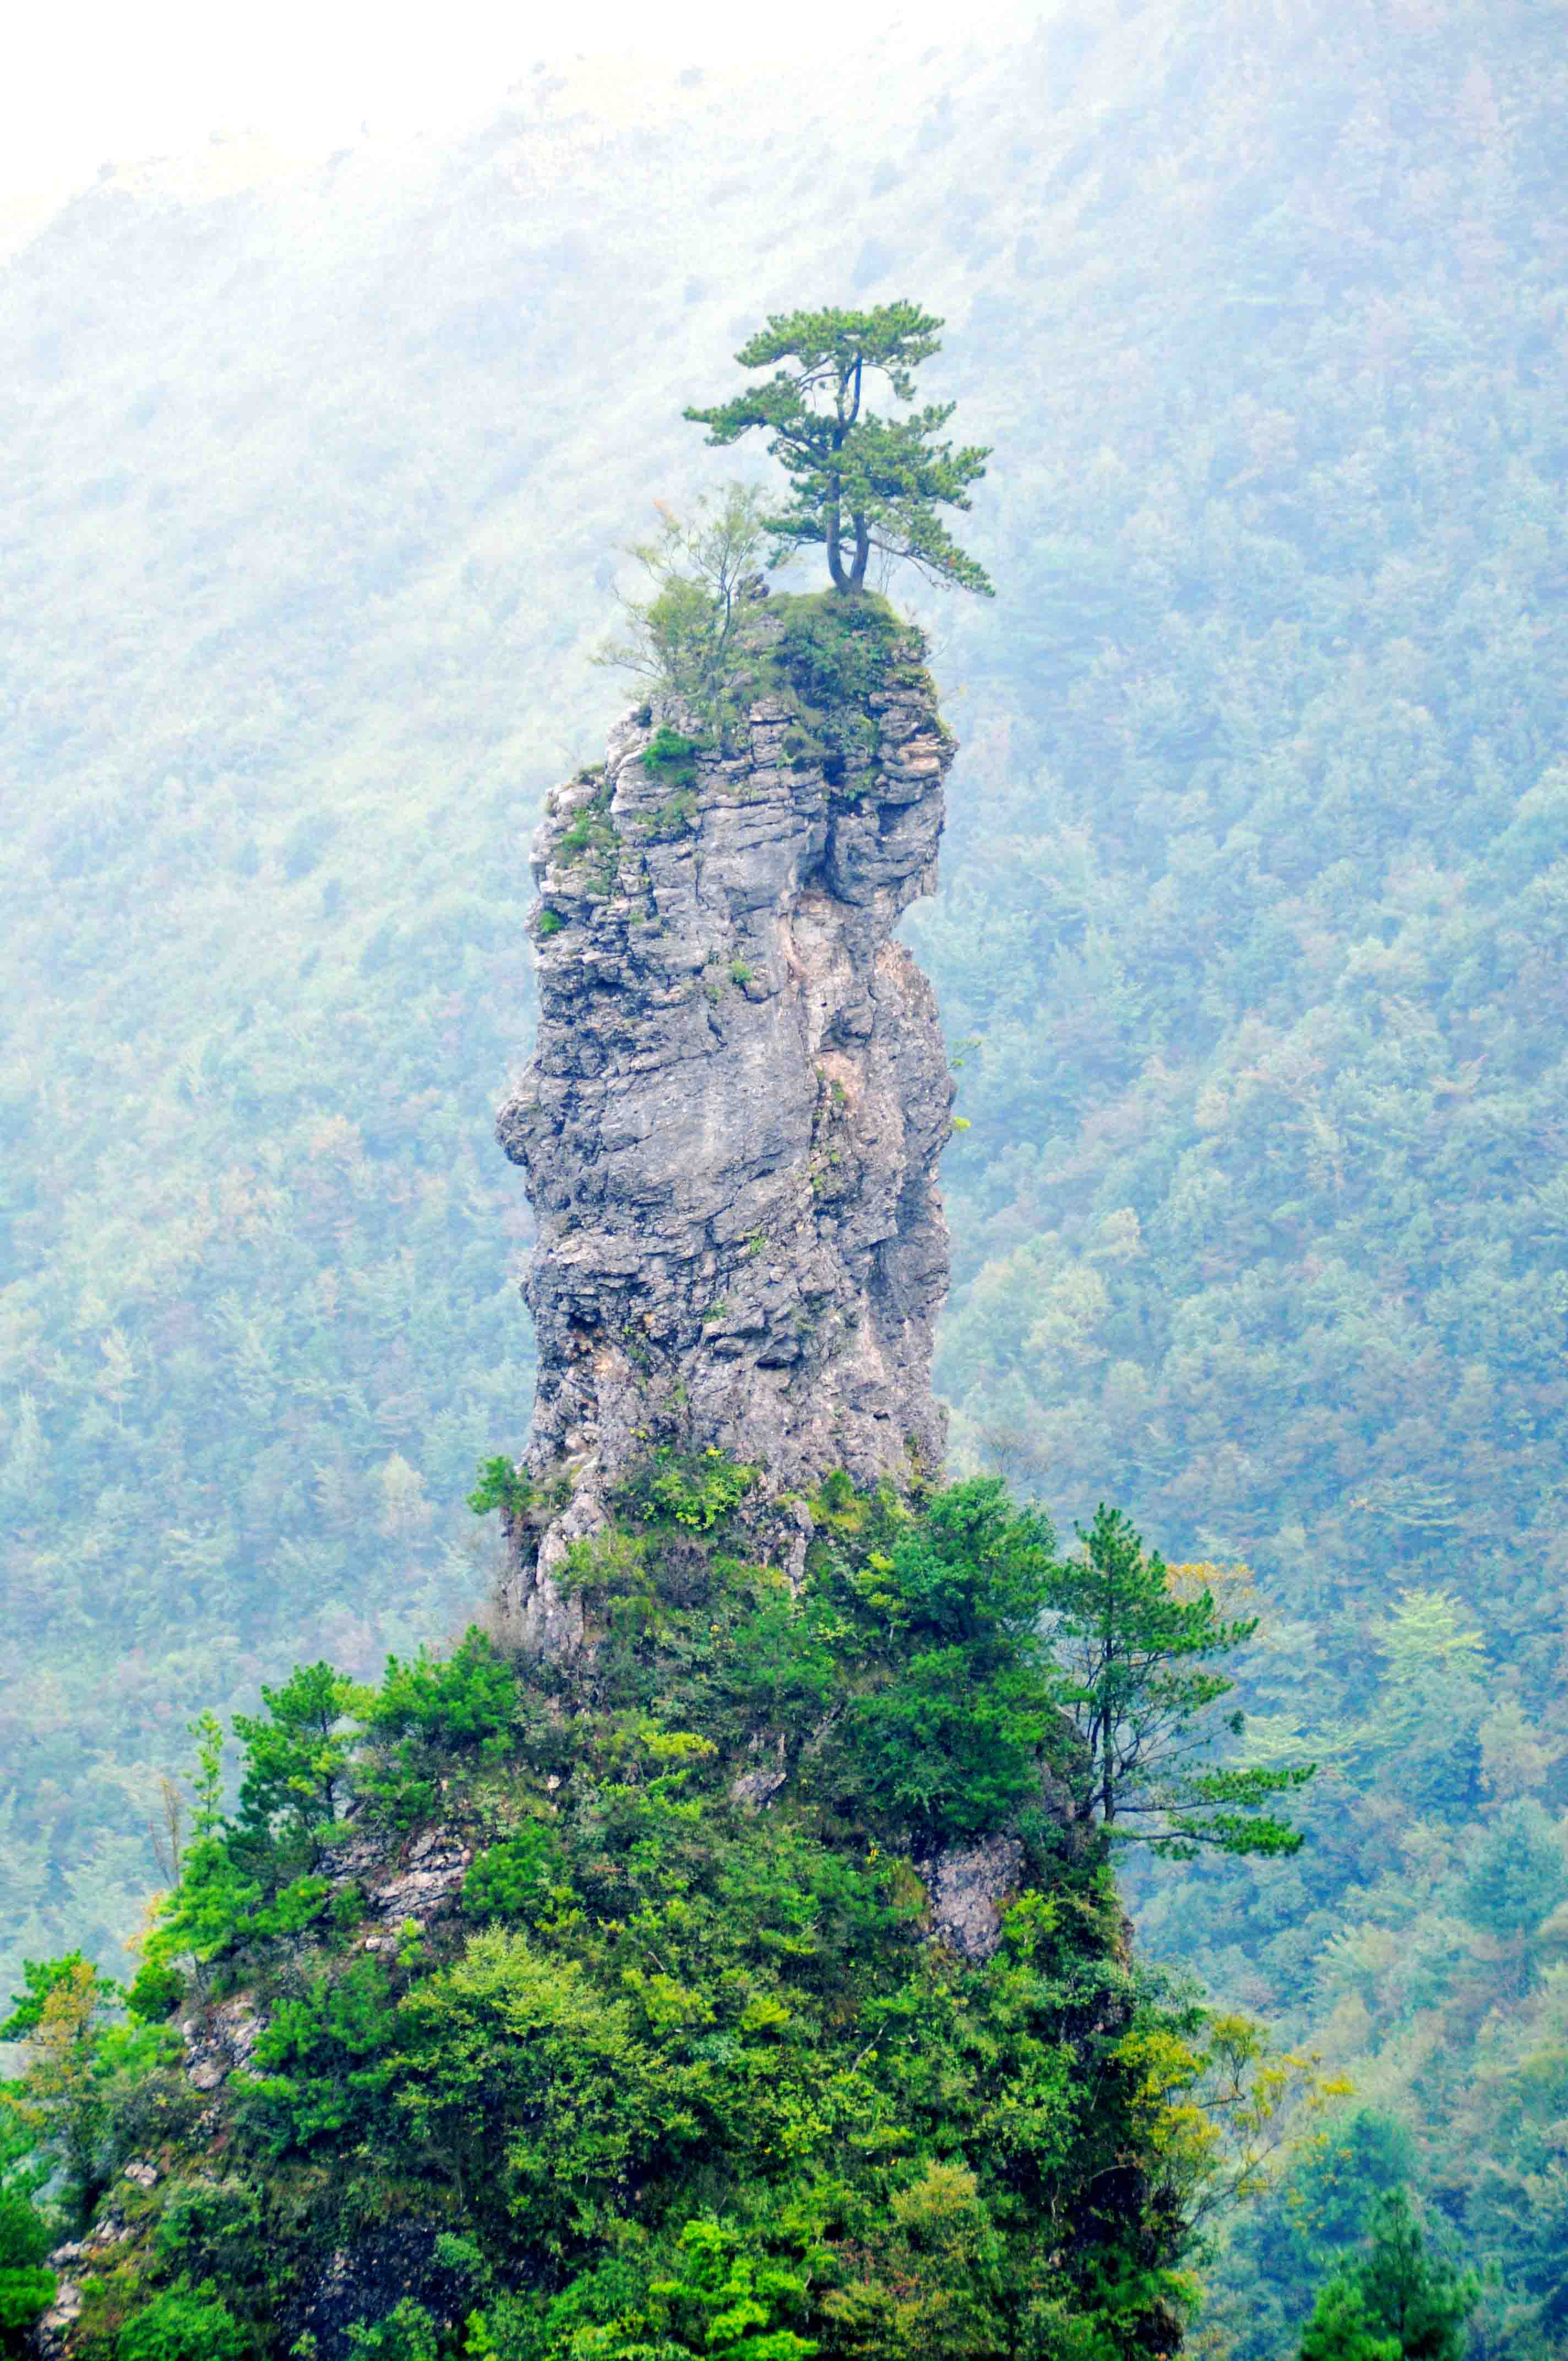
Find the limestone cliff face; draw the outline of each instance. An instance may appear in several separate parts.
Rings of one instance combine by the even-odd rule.
[[[902,910],[933,887],[951,742],[940,721],[916,635],[884,632],[859,668],[849,711],[825,712],[792,682],[788,612],[817,602],[773,601],[748,618],[760,686],[727,754],[697,752],[674,715],[630,717],[611,734],[606,763],[554,792],[532,851],[541,1020],[535,1059],[498,1119],[500,1144],[525,1172],[540,1239],[523,1290],[538,1327],[539,1381],[529,1468],[537,1479],[570,1478],[570,1502],[514,1530],[514,1610],[535,1646],[570,1649],[574,1617],[550,1578],[568,1545],[601,1524],[609,1494],[660,1444],[688,1453],[714,1446],[766,1472],[749,1510],[755,1543],[798,1563],[806,1518],[790,1499],[839,1466],[863,1485],[940,1466],[946,1421],[930,1390],[931,1329],[947,1285],[947,1235],[934,1180],[953,1094],[930,987],[892,930]]]

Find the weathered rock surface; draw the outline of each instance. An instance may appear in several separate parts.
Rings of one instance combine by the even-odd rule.
[[[784,686],[752,703],[738,752],[693,755],[675,784],[646,710],[611,733],[606,764],[555,792],[533,848],[541,1019],[535,1058],[497,1123],[502,1148],[524,1170],[539,1236],[524,1292],[538,1328],[539,1381],[529,1466],[538,1479],[570,1479],[571,1498],[544,1530],[516,1525],[513,1612],[525,1641],[553,1654],[571,1652],[580,1629],[552,1578],[571,1543],[594,1532],[617,1485],[661,1443],[685,1452],[715,1447],[765,1472],[751,1512],[754,1540],[789,1565],[803,1555],[805,1512],[789,1502],[837,1466],[863,1485],[939,1467],[946,1432],[929,1377],[933,1323],[947,1286],[947,1238],[934,1174],[950,1124],[951,1084],[930,987],[892,930],[912,899],[933,889],[951,741],[939,719],[917,636],[894,640],[863,697],[858,752],[826,751],[816,715]],[[760,612],[751,627],[765,646],[777,614]]]
[[[1017,1838],[1001,1833],[968,1847],[952,1848],[936,1856],[927,1870],[935,1937],[948,1948],[969,1960],[981,1961],[992,1957],[1000,1944],[1004,1903],[1020,1883],[1025,1850]]]
[[[217,2090],[236,2070],[248,2070],[265,2025],[250,1994],[242,1993],[183,2022],[181,2029],[185,2044],[187,2077],[194,2088],[205,2093]]]
[[[365,1930],[356,1939],[364,1951],[394,1954],[411,1932],[423,1933],[456,1911],[474,1849],[457,1831],[438,1824],[425,1829],[400,1847],[381,1829],[355,1830],[348,1825],[329,1858],[326,1879],[334,1894],[350,1886],[358,1888]],[[181,2023],[187,2081],[203,2094],[216,2093],[234,2073],[252,2071],[257,2047],[269,2024],[251,1993],[244,1991],[198,2010]],[[299,1939],[302,1951],[309,1950],[312,1938],[307,1933]]]
[[[85,2297],[83,2280],[112,2267],[115,2252],[136,2235],[118,2201],[118,2192],[112,2191],[101,2202],[92,2226],[82,2238],[66,2242],[51,2251],[47,2260],[57,2279],[54,2301],[27,2331],[27,2349],[39,2361],[55,2361],[68,2351],[71,2333],[82,2312]],[[133,2159],[123,2167],[121,2179],[144,2193],[160,2179],[159,2168],[143,2159]]]
[[[324,2257],[317,2275],[287,2304],[278,2323],[291,2352],[309,2352],[319,2361],[349,2361],[361,2346],[354,2324],[385,2319],[400,2300],[410,2299],[448,2320],[461,2318],[466,2292],[471,2301],[471,2282],[442,2260],[442,2225],[399,2218]]]

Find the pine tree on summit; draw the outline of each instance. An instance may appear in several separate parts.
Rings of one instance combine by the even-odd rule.
[[[766,521],[783,554],[797,545],[824,544],[834,588],[846,595],[863,591],[872,551],[913,563],[927,579],[992,596],[993,588],[980,564],[959,547],[937,511],[940,506],[969,510],[968,486],[984,475],[989,446],[954,446],[936,439],[956,405],[929,405],[901,419],[880,417],[866,407],[867,376],[882,373],[901,402],[914,401],[914,370],[939,349],[940,321],[906,301],[862,313],[835,309],[775,315],[735,356],[744,369],[789,364],[724,404],[685,410],[686,419],[707,426],[709,445],[728,446],[753,429],[762,429],[792,483],[792,504]]]

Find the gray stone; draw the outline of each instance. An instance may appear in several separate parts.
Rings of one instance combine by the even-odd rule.
[[[777,1737],[773,1757],[764,1757],[760,1741],[753,1740],[752,1752],[760,1756],[756,1767],[738,1774],[731,1784],[729,1791],[731,1800],[752,1811],[762,1810],[787,1783],[789,1774],[785,1735],[781,1731]]]
[[[183,2022],[181,2028],[185,2043],[187,2078],[197,2091],[213,2092],[224,2083],[233,2070],[248,2067],[265,2026],[249,1993],[242,1993]]]
[[[381,1915],[400,1925],[411,1919],[426,1925],[432,1918],[445,1915],[456,1906],[465,1875],[464,1862],[455,1858],[410,1870],[391,1879],[370,1895],[371,1905]]]
[[[541,1019],[534,1059],[497,1119],[500,1145],[523,1170],[539,1234],[523,1291],[536,1323],[540,1370],[528,1467],[543,1484],[565,1478],[570,1499],[551,1518],[513,1520],[509,1609],[524,1646],[561,1658],[581,1645],[581,1609],[558,1580],[568,1550],[604,1522],[614,1490],[656,1444],[721,1451],[763,1472],[748,1516],[752,1544],[796,1575],[803,1549],[797,1497],[840,1466],[861,1486],[938,1471],[946,1421],[930,1389],[931,1332],[948,1281],[947,1235],[934,1175],[949,1127],[952,1090],[931,988],[893,931],[901,912],[934,885],[946,774],[953,753],[914,635],[896,644],[872,700],[881,742],[835,777],[785,749],[798,715],[784,695],[758,699],[739,756],[703,755],[679,800],[641,762],[658,721],[628,718],[611,734],[603,770],[554,793],[532,850]]]
[[[926,1879],[931,1900],[933,1931],[937,1939],[966,1960],[982,1961],[992,1957],[1000,1944],[1003,1901],[1017,1885],[1024,1863],[1024,1844],[1015,1838],[1001,1833],[969,1847],[948,1849],[927,1865]]]

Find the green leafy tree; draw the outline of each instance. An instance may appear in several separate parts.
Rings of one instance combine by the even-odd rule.
[[[352,2352],[380,2356],[380,2361],[438,2361],[442,2347],[436,2323],[427,2310],[411,2298],[402,2298],[381,2321],[373,2324],[358,2323],[349,2325],[348,2341]]]
[[[268,2254],[260,2189],[234,2175],[216,2180],[206,2176],[177,2185],[168,2194],[153,2235],[159,2260],[198,2279],[217,2278],[231,2286],[250,2284],[264,2275]]]
[[[181,2051],[178,2038],[159,2026],[124,2019],[122,1988],[100,1975],[80,1952],[52,1961],[25,1963],[25,1989],[0,2029],[0,2041],[16,2039],[24,2045],[25,2072],[8,2091],[0,2118],[0,2190],[29,2194],[46,2185],[70,2217],[83,2224],[126,2156],[181,2128],[190,2095],[181,2077],[167,2073]]]
[[[466,1496],[466,1505],[475,1515],[485,1516],[499,1508],[508,1519],[521,1514],[532,1499],[532,1487],[527,1476],[510,1457],[498,1454],[479,1461],[475,1488]]]
[[[1260,2275],[1283,2287],[1309,2288],[1323,2278],[1355,2242],[1376,2198],[1411,2174],[1415,2146],[1408,2125],[1394,2115],[1359,2104],[1329,2123],[1293,2161],[1277,2202],[1243,2231]]]
[[[115,2344],[115,2361],[243,2361],[252,2349],[251,2339],[240,2323],[216,2297],[216,2290],[208,2282],[192,2292],[181,2287],[163,2291],[124,2326]]]
[[[35,2157],[37,2123],[18,2085],[0,2084],[0,2355],[21,2354],[27,2329],[54,2299],[57,2282],[46,2261],[56,2235],[35,2201],[48,2178],[48,2167]]]
[[[1301,2337],[1301,2361],[1400,2361],[1401,2348],[1398,2336],[1380,2333],[1369,2316],[1365,2298],[1357,2289],[1342,2280],[1333,2280],[1323,2290]]]
[[[1408,2192],[1401,2185],[1378,2199],[1370,2216],[1370,2251],[1349,2269],[1337,2274],[1321,2291],[1301,2341],[1302,2361],[1459,2361],[1467,2342],[1467,2323],[1480,2297],[1477,2279],[1431,2255]]]
[[[277,2155],[331,2136],[367,2120],[380,2102],[393,2075],[387,2051],[394,2024],[386,1971],[378,1960],[365,1958],[336,1980],[320,1976],[300,1995],[281,2002],[255,2047],[255,2063],[261,2071],[237,2084]]]
[[[147,1942],[145,1975],[150,1971],[171,1971],[174,1962],[183,1963],[192,1974],[199,1993],[207,1992],[207,1966],[225,1949],[241,1924],[262,1900],[262,1885],[236,1861],[225,1835],[214,1833],[195,1838],[188,1850],[180,1884],[159,1903],[159,1922]]]
[[[233,1724],[247,1752],[239,1795],[238,1825],[247,1835],[269,1848],[275,1839],[289,1850],[313,1857],[320,1831],[335,1818],[345,1796],[347,1772],[356,1741],[348,1718],[368,1702],[368,1693],[323,1662],[299,1668],[278,1688],[262,1687],[266,1716],[236,1715]]]
[[[653,2282],[652,2294],[668,2305],[680,2346],[721,2361],[808,2361],[818,2346],[782,2323],[780,2315],[800,2308],[807,2290],[802,2276],[756,2252],[737,2228],[727,2223],[700,2219],[688,2222],[681,2233],[678,2275]]]
[[[529,1917],[545,1903],[559,1870],[558,1852],[549,1829],[534,1822],[487,1849],[475,1859],[463,1885],[464,1911],[477,1918]]]
[[[489,1755],[503,1747],[515,1724],[518,1702],[518,1677],[480,1631],[471,1627],[450,1657],[432,1659],[423,1650],[411,1662],[389,1656],[381,1688],[360,1706],[365,1729],[378,1739],[398,1739],[458,1750],[476,1748]]]
[[[0,2351],[7,2355],[22,2351],[20,2337],[54,2299],[57,2283],[54,2274],[46,2266],[53,2237],[48,2224],[25,2191],[0,2188]]]
[[[1503,1806],[1476,1839],[1462,1896],[1464,1914],[1477,1927],[1504,1939],[1519,1938],[1535,1928],[1568,1891],[1568,1868],[1563,1828],[1534,1798],[1517,1798]]]
[[[1478,1730],[1489,1697],[1483,1635],[1456,1599],[1443,1590],[1407,1588],[1394,1612],[1373,1625],[1374,1633],[1388,1662],[1362,1735],[1362,1751],[1385,1773],[1395,1766],[1399,1783],[1420,1807],[1467,1815],[1473,1806],[1479,1760]]]
[[[939,349],[940,320],[905,301],[862,313],[834,309],[774,315],[735,355],[740,367],[775,373],[723,404],[685,410],[687,419],[708,427],[708,443],[724,447],[760,429],[791,480],[789,507],[765,519],[781,553],[804,545],[824,546],[833,586],[843,594],[863,590],[872,553],[912,563],[928,579],[991,596],[992,588],[982,567],[956,544],[937,511],[970,506],[967,487],[983,476],[989,447],[952,445],[938,439],[956,404],[927,405],[902,418],[883,418],[866,407],[867,378],[883,376],[900,402],[914,402],[914,370]]]
[[[884,2216],[872,2229],[862,2275],[828,2291],[823,2304],[845,2351],[872,2361],[973,2361],[1003,2346],[1005,2336],[997,2301],[1003,2281],[1002,2246],[974,2173],[953,2162],[931,2159],[916,2180],[893,2193]]]
[[[0,2041],[25,2042],[27,2064],[21,2086],[22,2102],[37,2125],[38,2149],[63,2168],[67,2202],[81,2218],[86,2220],[104,2179],[101,2152],[105,2126],[105,2064],[104,2053],[110,2010],[119,1991],[78,1951],[50,1961],[24,1963],[25,1990],[0,2027]]]
[[[761,497],[745,485],[730,484],[718,500],[699,500],[693,516],[683,521],[661,504],[658,533],[630,550],[649,585],[645,598],[622,598],[624,632],[602,648],[594,661],[624,668],[684,706],[721,741],[736,717],[735,673],[741,587],[757,569],[768,538]]]
[[[1038,1625],[1049,1582],[1054,1532],[1040,1511],[1014,1510],[997,1478],[976,1478],[945,1490],[916,1526],[891,1532],[857,1564],[846,1559],[830,1597],[832,1644],[862,1656],[864,1689],[824,1752],[824,1776],[838,1778],[894,1825],[914,1825],[943,1842],[994,1829],[1039,1797],[1041,1754],[1060,1730]]]
[[[1299,1849],[1300,1833],[1264,1808],[1271,1795],[1304,1785],[1313,1766],[1207,1767],[1214,1741],[1205,1717],[1235,1685],[1210,1664],[1252,1638],[1257,1618],[1224,1620],[1209,1590],[1190,1600],[1174,1596],[1162,1558],[1146,1552],[1124,1512],[1101,1506],[1078,1554],[1055,1564],[1047,1590],[1052,1649],[1062,1669],[1058,1701],[1076,1725],[1084,1747],[1078,1778],[1080,1810],[1123,1841],[1134,1837],[1171,1856],[1191,1858],[1201,1844],[1232,1853],[1282,1854]],[[1233,1712],[1227,1727],[1239,1736],[1244,1719]]]

